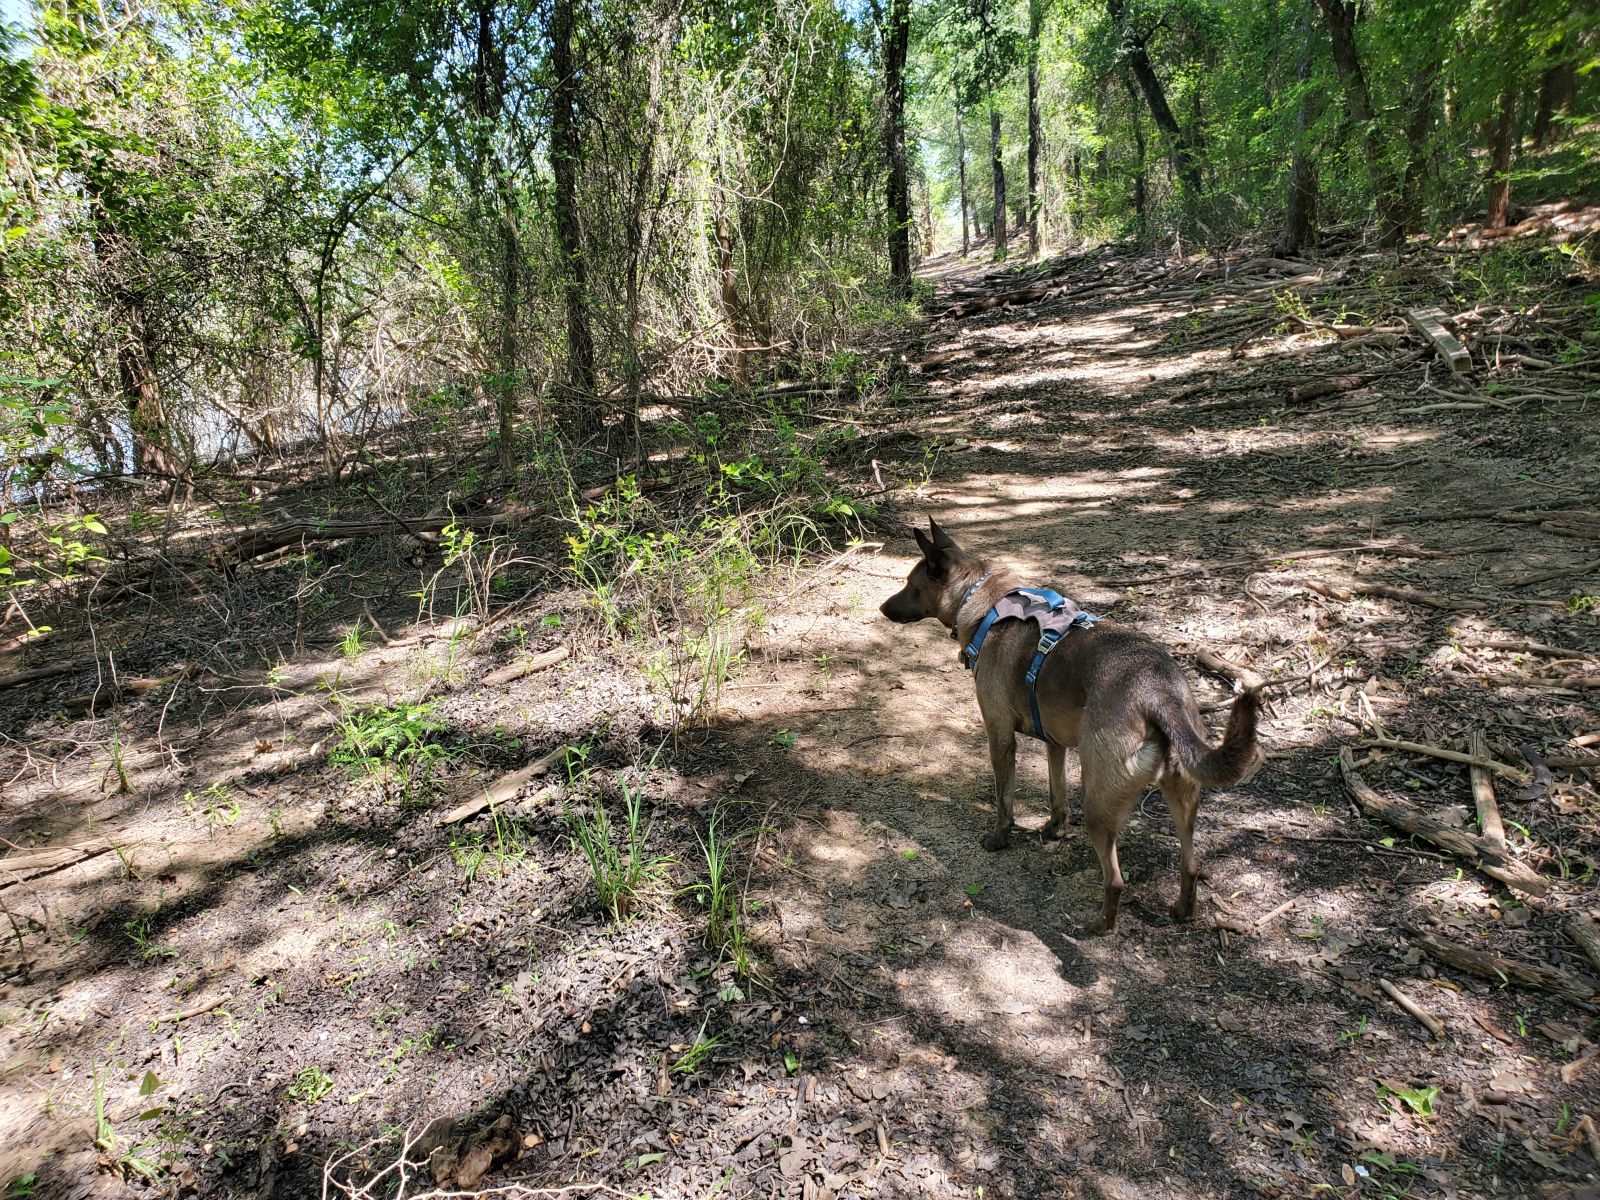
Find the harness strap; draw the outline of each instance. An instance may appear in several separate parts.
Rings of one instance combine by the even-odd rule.
[[[1016,618],[1033,620],[1040,627],[1040,638],[1025,676],[1032,727],[1032,735],[1046,742],[1053,741],[1044,733],[1037,695],[1037,681],[1046,657],[1074,627],[1090,628],[1100,620],[1099,616],[1079,610],[1075,604],[1050,589],[1021,588],[1008,593],[984,616],[964,653],[964,661],[969,670],[975,669],[979,652],[990,628],[996,620]]]

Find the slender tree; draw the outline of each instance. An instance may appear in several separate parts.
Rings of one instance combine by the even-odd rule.
[[[905,121],[905,79],[910,29],[910,0],[890,0],[884,50],[887,126],[886,130],[888,171],[887,202],[890,229],[889,254],[891,281],[900,295],[909,295],[911,286],[911,227]]]
[[[567,383],[580,407],[582,426],[593,429],[600,415],[592,406],[592,398],[597,390],[593,340],[590,326],[588,272],[578,208],[577,177],[582,152],[578,120],[579,86],[573,60],[574,22],[573,0],[553,0],[551,27],[551,65],[554,77],[552,86],[551,165],[554,180],[553,199],[556,248],[561,266],[563,296],[566,313]]]

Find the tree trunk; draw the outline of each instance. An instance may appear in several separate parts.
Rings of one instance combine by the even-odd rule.
[[[1535,147],[1543,147],[1548,141],[1553,128],[1556,111],[1564,108],[1568,113],[1572,112],[1576,97],[1576,63],[1567,60],[1542,72],[1536,111],[1531,132]]]
[[[1313,67],[1314,39],[1311,12],[1309,5],[1302,10],[1302,46],[1297,75],[1301,91],[1296,113],[1294,149],[1286,210],[1285,233],[1277,248],[1282,256],[1295,256],[1316,242],[1317,165],[1308,144],[1311,115],[1311,98],[1307,86]]]
[[[1434,122],[1437,78],[1442,65],[1439,57],[1430,55],[1423,68],[1413,95],[1413,108],[1406,128],[1407,164],[1402,184],[1397,217],[1407,233],[1415,231],[1422,223],[1424,181],[1426,177],[1429,142]]]
[[[958,96],[955,108],[958,151],[959,182],[962,226],[962,257],[966,258],[970,251],[969,223],[968,219],[969,205],[962,110]]]
[[[1509,87],[1500,94],[1498,118],[1491,127],[1491,163],[1488,184],[1488,213],[1486,225],[1491,228],[1502,228],[1509,224],[1510,190],[1510,173],[1515,145],[1515,93]]]
[[[1147,231],[1147,214],[1146,144],[1137,103],[1138,93],[1131,79],[1125,72],[1122,77],[1130,99],[1136,154],[1136,169],[1134,175],[1133,203],[1137,224],[1137,237],[1141,242],[1145,239]]]
[[[577,200],[577,172],[582,153],[578,125],[578,82],[573,63],[574,0],[553,0],[551,31],[551,60],[554,77],[552,92],[551,162],[554,181],[554,223],[566,317],[567,383],[575,402],[578,428],[589,433],[600,426],[600,413],[592,407],[596,386],[594,350],[588,310],[588,283]]]
[[[989,108],[993,190],[993,207],[991,219],[991,228],[994,240],[994,256],[997,260],[1005,258],[1007,246],[1006,185],[1002,156],[1000,113],[991,94]]]
[[[905,71],[909,42],[909,0],[890,0],[885,55],[885,77],[888,112],[887,132],[888,190],[887,200],[890,225],[889,255],[892,281],[900,296],[909,296],[911,286],[911,222],[905,130]]]
[[[1172,140],[1174,163],[1185,190],[1185,205],[1192,209],[1200,194],[1202,185],[1192,146],[1172,111],[1159,78],[1156,74],[1149,56],[1144,35],[1125,27],[1126,60],[1140,86],[1155,122]],[[1124,26],[1125,0],[1108,0],[1108,11],[1117,26]]]
[[[1385,245],[1396,245],[1404,240],[1404,224],[1401,218],[1398,183],[1386,160],[1368,87],[1355,42],[1355,23],[1358,9],[1355,0],[1316,0],[1328,26],[1335,66],[1345,92],[1352,120],[1361,128],[1376,192],[1381,238]]]
[[[132,291],[123,293],[123,314],[127,325],[117,356],[119,380],[129,419],[133,464],[137,471],[160,476],[173,476],[174,470],[166,449],[167,431],[160,383],[156,373],[154,348],[149,328],[146,300],[140,292]]]
[[[1043,137],[1039,90],[1039,53],[1043,15],[1043,0],[1029,0],[1028,69],[1027,83],[1028,127],[1026,212],[1030,255],[1037,257],[1041,253],[1039,168]]]
[[[518,347],[517,330],[520,308],[520,255],[519,210],[514,182],[494,145],[494,133],[502,116],[505,79],[505,54],[495,35],[496,0],[482,0],[478,11],[477,54],[472,108],[477,124],[473,144],[481,181],[481,168],[487,165],[493,184],[493,207],[500,260],[498,331],[492,388],[497,416],[498,455],[501,472],[509,474],[515,466],[515,423],[518,389]]]

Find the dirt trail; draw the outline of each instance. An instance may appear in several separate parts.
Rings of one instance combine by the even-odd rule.
[[[126,674],[203,661],[206,673],[90,716],[61,717],[63,701],[96,685],[99,653],[34,687],[0,690],[2,868],[67,842],[91,851],[80,861],[0,875],[8,938],[0,966],[0,1186],[33,1176],[36,1195],[324,1195],[324,1164],[345,1154],[326,1195],[367,1196],[405,1129],[475,1165],[454,1183],[604,1186],[661,1197],[1004,1196],[1584,1196],[1598,1168],[1584,1116],[1600,1117],[1593,1009],[1438,967],[1409,942],[1415,928],[1576,975],[1592,971],[1566,931],[1569,914],[1593,905],[1600,811],[1580,734],[1598,729],[1594,473],[1600,428],[1592,403],[1529,399],[1446,378],[1403,330],[1337,338],[1297,295],[1334,314],[1381,285],[1376,326],[1440,286],[1433,259],[1408,274],[1380,255],[1312,271],[1270,260],[1170,264],[1106,247],[1059,263],[1037,302],[926,322],[895,408],[852,414],[894,500],[879,529],[936,514],[961,541],[1167,642],[1186,665],[1206,648],[1287,683],[1264,723],[1270,762],[1250,784],[1206,795],[1199,825],[1203,903],[1193,925],[1172,924],[1177,846],[1161,799],[1147,796],[1121,841],[1128,888],[1117,938],[1087,936],[1101,887],[1096,858],[1080,835],[1046,845],[1044,755],[1024,745],[1013,847],[985,854],[991,783],[970,681],[941,629],[891,626],[876,611],[912,564],[909,535],[857,547],[780,585],[710,732],[656,765],[658,707],[634,661],[578,640],[585,604],[550,563],[489,637],[457,640],[436,616],[416,629],[414,546],[369,541],[241,570],[177,619],[156,595],[103,612],[94,635]],[[1525,905],[1470,867],[1353,814],[1333,758],[1377,724],[1396,736],[1460,747],[1475,729],[1502,763],[1531,743],[1551,758],[1553,779],[1496,787],[1515,855],[1552,881],[1547,899]],[[624,784],[649,802],[648,850],[670,860],[635,920],[615,926],[600,909],[568,820],[620,802]],[[413,791],[325,761],[340,715],[432,695],[440,775]],[[732,843],[763,978],[740,987],[704,939],[702,838],[715,814]],[[1368,781],[1448,822],[1470,826],[1473,794],[1459,764],[1359,748]],[[487,816],[441,825],[439,815],[563,744],[586,747]],[[946,258],[930,264],[935,300],[997,298],[1031,282]],[[546,670],[491,684],[493,669],[560,645],[573,652]],[[1589,365],[1564,359],[1538,378],[1544,395],[1570,397]],[[1438,1042],[1378,989],[1381,975],[1445,1027]],[[1340,592],[1374,583],[1426,590],[1448,607]],[[518,531],[530,553],[561,542],[555,525]],[[1556,358],[1538,326],[1521,330],[1530,357]],[[1225,683],[1196,674],[1202,705],[1226,702]],[[307,511],[349,499],[316,492],[295,499]]]
[[[1452,595],[1482,583],[1484,531],[1468,522],[1378,530],[1380,513],[1512,501],[1505,482],[1594,451],[1594,420],[1565,424],[1559,453],[1542,429],[1517,430],[1288,407],[1275,395],[1245,405],[1165,398],[1234,355],[1172,344],[1188,307],[1165,299],[1074,302],[1070,291],[1047,304],[932,324],[920,372],[930,398],[903,421],[917,445],[942,447],[907,521],[932,513],[962,542],[1186,651],[1202,645],[1280,677],[1334,663],[1274,706],[1265,737],[1274,758],[1251,784],[1206,795],[1200,823],[1204,905],[1195,925],[1176,927],[1165,912],[1176,893],[1176,840],[1159,796],[1148,796],[1123,839],[1125,927],[1115,940],[1086,935],[1101,888],[1097,860],[1081,833],[1053,845],[1025,832],[994,856],[979,848],[990,810],[988,760],[969,680],[946,633],[932,623],[897,629],[875,612],[915,560],[909,537],[858,555],[817,581],[770,632],[771,660],[738,684],[733,737],[759,766],[747,792],[787,821],[761,861],[774,941],[849,1037],[848,1065],[870,1081],[894,1152],[868,1194],[1171,1197],[1235,1195],[1524,1195],[1595,1170],[1563,1116],[1596,1109],[1593,1073],[1564,1084],[1558,1069],[1586,1015],[1558,1002],[1433,969],[1406,946],[1403,926],[1439,921],[1466,938],[1516,925],[1511,951],[1541,959],[1561,940],[1557,927],[1452,862],[1405,850],[1351,815],[1331,754],[1358,731],[1331,718],[1360,689],[1397,735],[1430,738],[1482,720],[1498,735],[1571,734],[1596,724],[1584,693],[1486,693],[1442,666],[1450,616],[1384,602],[1337,605],[1304,591],[1304,582],[1370,574]],[[1541,626],[1558,641],[1595,648],[1594,620],[1511,603],[1504,634]],[[1046,820],[1044,754],[1025,741],[1018,786],[1018,823],[1036,831]],[[1301,561],[1308,547],[1389,539],[1453,553],[1425,559],[1376,554]],[[1464,779],[1438,761],[1404,768],[1433,804],[1471,804]],[[1391,976],[1451,1031],[1442,1046],[1376,990],[1378,975]],[[1252,937],[1225,938],[1206,927],[1216,911],[1251,920],[1293,903]],[[1258,558],[1259,566],[1118,589],[1091,579],[1151,577]],[[828,1177],[828,1105],[799,1128]],[[971,291],[976,272],[955,270],[940,285]],[[1213,679],[1197,678],[1203,704],[1227,695]],[[1394,1094],[1418,1089],[1424,1118]],[[786,730],[797,736],[788,752],[767,744]],[[1587,968],[1569,944],[1556,958]]]

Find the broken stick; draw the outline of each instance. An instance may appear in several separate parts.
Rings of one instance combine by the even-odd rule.
[[[1427,308],[1407,309],[1404,314],[1408,322],[1429,340],[1439,355],[1455,374],[1470,372],[1472,368],[1471,356],[1465,348],[1444,326],[1445,315],[1436,306]]]
[[[1503,824],[1495,796],[1491,775],[1483,763],[1490,761],[1486,738],[1481,730],[1473,730],[1468,737],[1468,752],[1471,757],[1482,761],[1469,763],[1469,771],[1481,837],[1503,857],[1506,853],[1506,842]]]
[[[1499,982],[1546,990],[1588,1007],[1596,996],[1596,985],[1587,978],[1544,965],[1512,959],[1490,952],[1471,949],[1429,932],[1414,930],[1410,934],[1413,944],[1426,953],[1442,962],[1468,972]]]
[[[530,780],[545,773],[555,763],[564,757],[567,747],[562,744],[522,768],[503,777],[479,796],[465,802],[441,816],[437,822],[441,825],[455,824],[474,816],[486,809],[510,799]]]
[[[1548,881],[1526,866],[1509,857],[1502,858],[1484,839],[1448,825],[1432,815],[1405,801],[1384,797],[1374,790],[1356,770],[1353,755],[1349,747],[1342,747],[1339,756],[1339,764],[1347,789],[1364,815],[1396,827],[1469,861],[1486,875],[1528,895],[1541,896],[1548,892]]]
[[[1425,1011],[1388,979],[1379,976],[1378,982],[1383,991],[1390,996],[1400,1008],[1427,1028],[1432,1037],[1437,1040],[1442,1039],[1445,1028],[1443,1023]]]
[[[547,668],[563,661],[570,656],[570,648],[564,645],[529,658],[522,658],[506,666],[490,672],[481,681],[484,686],[499,686]]]

